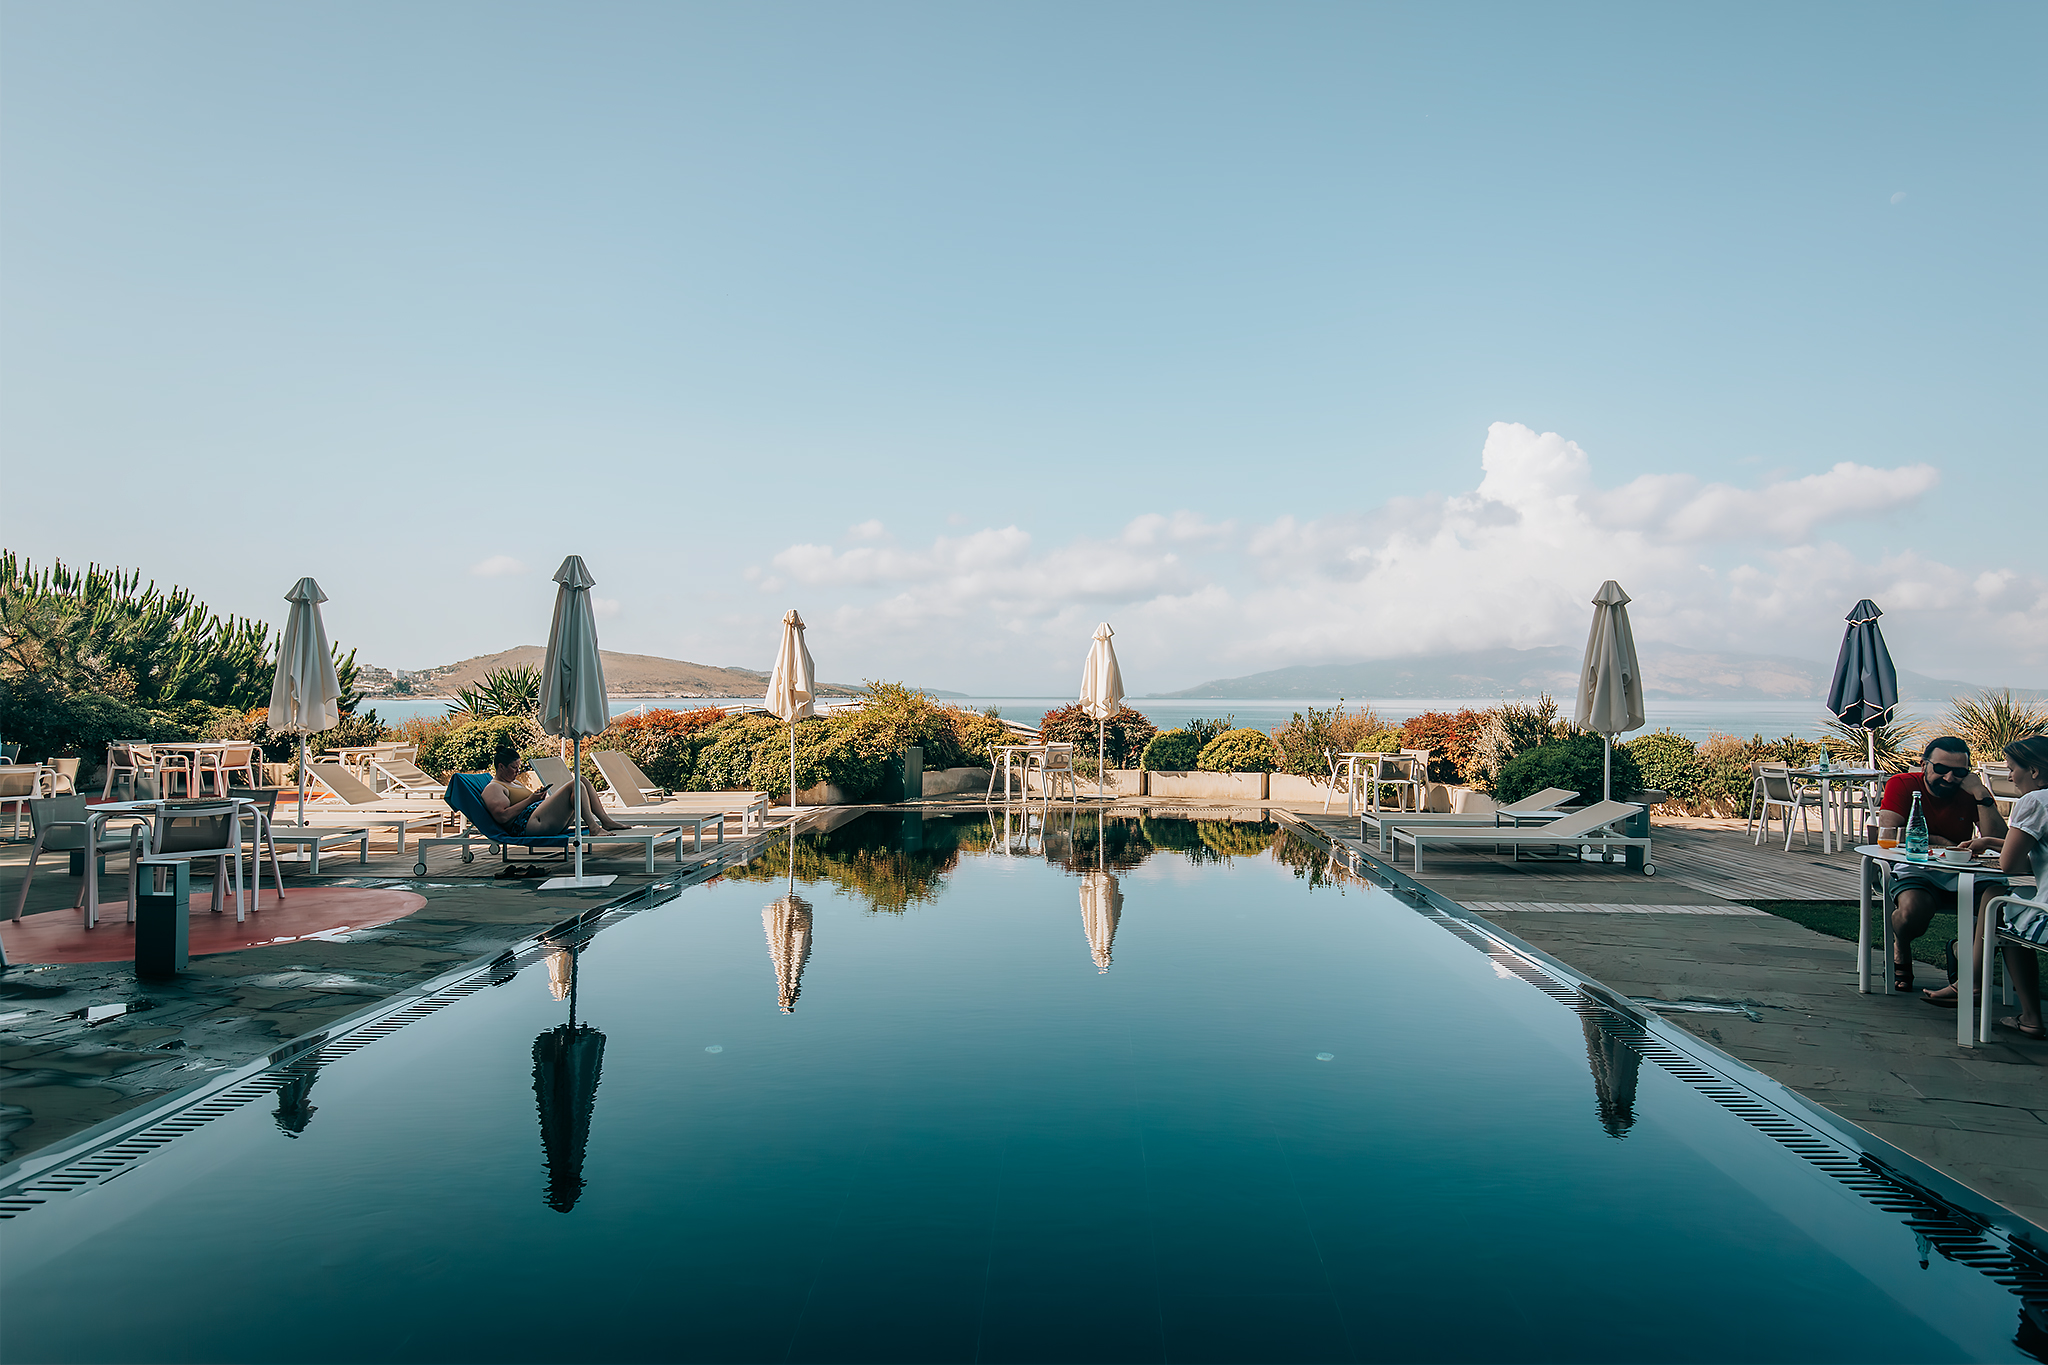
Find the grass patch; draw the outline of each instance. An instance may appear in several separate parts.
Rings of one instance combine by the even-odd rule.
[[[1738,902],[1794,922],[1814,931],[1854,943],[1858,937],[1858,906],[1852,901],[1785,901],[1752,900]],[[1948,944],[1959,935],[1957,916],[1947,913],[1936,913],[1924,934],[1913,942],[1913,955],[1916,960],[1940,968]],[[1874,938],[1881,931],[1873,919],[1872,931]]]

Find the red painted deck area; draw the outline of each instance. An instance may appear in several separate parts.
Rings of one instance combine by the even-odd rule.
[[[426,905],[425,898],[413,892],[385,889],[328,887],[289,889],[281,904],[275,890],[265,891],[247,918],[238,925],[230,904],[216,915],[208,909],[209,897],[203,890],[192,895],[188,949],[192,956],[219,954],[292,941],[318,934],[375,927],[408,916]],[[111,900],[102,904],[99,927],[89,931],[82,928],[82,914],[73,908],[28,915],[19,922],[0,921],[0,939],[12,964],[43,964],[126,961],[134,958],[134,926],[126,922],[126,900]]]

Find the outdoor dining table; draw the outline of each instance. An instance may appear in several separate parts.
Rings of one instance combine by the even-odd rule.
[[[1874,903],[1881,922],[1880,942],[1885,964],[1880,976],[1882,994],[1893,994],[1892,971],[1893,938],[1888,903],[1892,869],[1899,866],[1929,869],[1957,876],[1958,960],[1957,1045],[1971,1048],[1979,1038],[1988,1040],[1991,1026],[1989,997],[1981,1002],[1981,1020],[1973,1017],[1979,1013],[1975,975],[1967,966],[1975,935],[1977,881],[1986,880],[2004,885],[2010,879],[1994,864],[1978,859],[1955,865],[1929,856],[1911,857],[1903,848],[1863,845],[1854,849],[1862,858],[1859,894],[1858,978],[1860,993],[1870,993],[1870,914]]]
[[[1379,785],[1378,766],[1383,760],[1409,764],[1411,779],[1415,776],[1414,769],[1421,761],[1413,756],[1401,753],[1363,752],[1345,752],[1334,756],[1342,775],[1346,798],[1346,817],[1355,816],[1353,794],[1360,778],[1359,767],[1367,760],[1371,761],[1371,771],[1367,779],[1368,785],[1361,798],[1366,800],[1367,809],[1376,811],[1380,808],[1377,794]],[[1418,798],[1418,810],[1422,803]]]
[[[1838,851],[1848,847],[1848,831],[1843,824],[1847,811],[1846,801],[1838,799],[1834,791],[1835,784],[1842,784],[1844,789],[1840,796],[1846,798],[1846,788],[1851,785],[1868,785],[1884,778],[1886,774],[1875,768],[1821,768],[1809,766],[1788,770],[1791,777],[1818,784],[1821,797],[1821,813],[1824,853]]]
[[[201,755],[207,753],[223,753],[231,747],[246,747],[246,742],[235,744],[224,741],[207,742],[152,742],[149,748],[156,761],[153,775],[154,789],[160,797],[164,795],[163,780],[163,757],[168,754],[184,755],[187,759],[186,780],[188,797],[197,794],[193,788],[199,776]]]
[[[1028,776],[1030,755],[1037,754],[1042,756],[1048,752],[1052,746],[1048,741],[1040,743],[992,746],[992,752],[998,757],[1001,769],[1004,801],[1009,802],[1011,795],[1011,764],[1016,757],[1022,756],[1025,765],[1024,772]],[[989,785],[985,796],[992,796],[995,784],[995,773],[992,769]]]
[[[110,820],[127,819],[147,824],[160,816],[171,802],[161,800],[91,803],[87,808],[86,828],[83,846],[88,850],[96,849],[105,826]],[[99,858],[90,854],[83,859],[85,883],[83,901],[85,929],[96,928],[100,904],[98,894]],[[258,837],[262,832],[262,820],[252,801],[227,795],[218,799],[232,802],[236,807],[237,830],[243,819],[255,821]],[[131,882],[140,872],[132,860],[129,874]],[[241,916],[241,906],[237,904],[237,918]]]

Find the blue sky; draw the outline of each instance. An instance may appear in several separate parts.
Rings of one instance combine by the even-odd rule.
[[[559,558],[580,552],[598,577],[607,647],[765,668],[784,608],[804,611],[821,671],[999,693],[1071,686],[1096,619],[1114,621],[1134,692],[1294,663],[1584,639],[1587,598],[1609,576],[1632,591],[1639,636],[1831,658],[1850,603],[1877,597],[1903,667],[1997,683],[2048,686],[2048,591],[2035,532],[2002,512],[2045,491],[2035,429],[2044,353],[2042,6],[721,5],[10,4],[0,8],[0,428],[8,545],[33,557],[116,562],[195,588],[219,608],[274,617],[300,573],[324,583],[330,631],[376,662],[414,668],[543,638]]]

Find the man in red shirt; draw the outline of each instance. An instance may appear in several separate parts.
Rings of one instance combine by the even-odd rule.
[[[1970,846],[1978,851],[2007,832],[1990,791],[1971,768],[1968,745],[1958,737],[1942,736],[1928,744],[1919,770],[1895,775],[1887,781],[1877,819],[1879,830],[1897,834],[1909,819],[1914,796],[1919,794],[1922,815],[1928,826],[1930,847]],[[1956,911],[1957,876],[1928,866],[1894,866],[1891,882],[1895,990],[1912,988],[1912,942],[1924,932],[1935,913]],[[1954,993],[1946,991],[1922,993],[1930,1003],[1955,1007]],[[1977,889],[1979,902],[2001,888],[1992,880],[1979,878]]]

